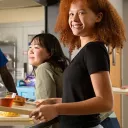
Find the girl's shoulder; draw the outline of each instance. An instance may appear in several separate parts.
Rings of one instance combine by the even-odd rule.
[[[96,54],[99,52],[100,53],[104,53],[104,52],[108,54],[107,49],[107,48],[104,43],[105,42],[102,42],[98,41],[100,42],[97,41],[95,42],[90,42],[86,44],[83,48],[83,52],[84,51],[87,53],[95,53],[93,54],[97,53]]]
[[[38,72],[39,71],[43,71],[41,70],[50,72],[54,73],[56,72],[57,73],[61,72],[63,71],[59,68],[56,68],[48,62],[44,62],[46,63],[42,63],[42,64],[38,66],[37,71]]]
[[[41,64],[37,67],[37,70],[44,69],[48,69],[46,70],[52,69],[52,65],[51,67],[50,63],[46,62]]]

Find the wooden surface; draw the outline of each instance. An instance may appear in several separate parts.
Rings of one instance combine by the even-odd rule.
[[[121,55],[121,50],[120,50],[116,51],[115,61],[116,61],[115,65],[113,65],[112,60],[113,62],[112,57],[112,53],[110,56],[110,75],[112,82],[113,87],[116,87],[121,88],[122,83],[121,76],[121,58],[122,60]],[[119,94],[115,94],[114,92],[114,112],[115,112],[121,127],[122,127],[122,106],[121,95]]]
[[[8,107],[0,106],[0,111],[14,112],[21,114],[28,115],[32,112],[31,111],[35,109],[36,108],[35,104],[27,103],[23,106],[15,106],[15,105],[11,107]]]

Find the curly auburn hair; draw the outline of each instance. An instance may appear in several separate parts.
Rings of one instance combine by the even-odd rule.
[[[109,1],[110,0],[83,0],[94,13],[97,14],[101,12],[103,13],[103,17],[101,21],[102,22],[96,23],[96,35],[100,41],[104,42],[107,46],[111,46],[112,50],[115,48],[122,48],[123,46],[124,41],[126,41],[124,26],[124,25],[121,18],[114,7],[112,5]],[[80,38],[77,36],[73,35],[68,23],[69,12],[70,6],[72,2],[76,2],[78,0],[61,0],[60,3],[59,12],[55,28],[55,32],[58,32],[60,35],[60,41],[62,41],[64,45],[68,46],[70,51],[72,52],[75,48],[79,48],[80,46]]]

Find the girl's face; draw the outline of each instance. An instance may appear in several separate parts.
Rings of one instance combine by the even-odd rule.
[[[28,54],[28,58],[29,62],[32,66],[36,66],[36,67],[43,63],[50,58],[50,53],[48,53],[46,48],[41,47],[36,39],[34,39],[29,47]]]
[[[95,29],[95,23],[100,22],[102,17],[100,14],[96,15],[92,10],[88,8],[87,3],[86,5],[84,0],[78,0],[74,2],[73,2],[70,7],[69,12],[69,25],[74,35],[84,37],[88,36],[92,36],[93,33],[94,35]]]

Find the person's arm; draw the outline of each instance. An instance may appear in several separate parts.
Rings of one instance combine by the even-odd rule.
[[[91,78],[94,91],[96,96],[90,99],[84,101],[71,103],[67,103],[57,104],[55,105],[57,113],[60,115],[87,115],[99,113],[110,111],[112,110],[113,106],[113,100],[112,89],[112,85],[110,81],[109,74],[109,72],[105,71],[103,72],[95,73],[91,75]]]
[[[62,98],[49,98],[47,99],[36,100],[35,102],[36,104],[36,107],[38,107],[42,105],[46,105],[55,104],[62,103]]]
[[[43,122],[45,122],[51,120],[59,115],[87,115],[99,113],[110,111],[112,110],[113,106],[113,100],[112,89],[112,85],[109,77],[109,73],[108,71],[105,71],[101,72],[95,73],[91,75],[91,80],[93,85],[94,91],[96,96],[87,100],[82,101],[78,102],[68,103],[61,103],[50,105],[42,105],[40,106],[36,109],[30,114],[30,117],[35,116],[35,118],[40,120]],[[44,119],[45,117],[45,121]]]
[[[86,64],[90,77],[95,95],[96,96],[83,101],[68,103],[63,103],[50,105],[46,105],[40,106],[38,110],[33,111],[30,116],[35,115],[37,114],[37,118],[40,119],[41,116],[39,115],[40,111],[44,117],[48,120],[50,120],[59,115],[87,115],[96,114],[104,112],[111,111],[113,108],[113,103],[112,86],[110,78],[109,69],[109,60],[107,52],[100,47],[99,46],[98,44],[94,44],[94,45],[91,44],[87,47],[85,56],[86,55],[84,59],[84,63]],[[86,94],[85,95],[86,97]]]
[[[16,87],[14,83],[14,81],[11,75],[6,66],[2,66],[4,67],[0,67],[0,74],[2,79],[5,86],[9,92],[13,92],[17,93]]]

